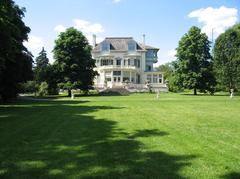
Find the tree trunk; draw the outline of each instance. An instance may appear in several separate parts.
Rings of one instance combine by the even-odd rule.
[[[197,90],[198,89],[194,88],[194,95],[197,95]]]
[[[71,97],[71,91],[72,90],[68,89],[68,97]]]

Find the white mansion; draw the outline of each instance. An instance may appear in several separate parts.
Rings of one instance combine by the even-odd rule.
[[[157,63],[157,53],[159,49],[151,46],[145,45],[145,35],[143,35],[143,44],[137,42],[131,37],[108,37],[100,43],[96,45],[96,37],[94,34],[93,39],[93,46],[92,55],[96,62],[96,66],[95,70],[99,73],[94,82],[95,88],[113,88],[126,87],[126,86],[130,89],[146,89],[147,85],[151,85],[153,88],[162,90],[166,92],[167,88],[163,78],[163,73],[153,70],[153,63]]]

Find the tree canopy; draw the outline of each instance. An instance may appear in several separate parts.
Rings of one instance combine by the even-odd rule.
[[[178,46],[177,51],[176,58],[177,56],[176,67],[177,79],[180,84],[185,88],[189,89],[193,89],[196,96],[197,92],[197,89],[203,92],[209,91],[209,92],[213,93],[215,84],[215,80],[212,68],[213,67],[212,62],[212,58],[210,52],[210,42],[206,34],[201,32],[201,31],[198,27],[192,26],[189,30],[181,39]]]
[[[79,31],[72,27],[61,33],[55,42],[55,46],[53,51],[55,60],[54,64],[55,64],[60,74],[60,82],[64,83],[71,84],[71,88],[77,88],[82,90],[86,92],[92,88],[94,76],[98,73],[93,70],[95,66],[95,61],[91,55],[91,47],[88,42],[84,35]]]
[[[216,73],[216,77],[219,84],[220,89],[225,90],[235,89],[236,90],[240,88],[240,24],[236,24],[236,25],[229,29],[224,33],[223,33],[216,39],[213,51],[214,57],[214,69]]]
[[[28,39],[28,33],[30,32],[30,28],[26,26],[22,20],[24,16],[25,9],[21,8],[17,5],[11,0],[0,1],[0,37],[1,41],[0,46],[0,96],[4,99],[15,97],[18,92],[19,88],[19,83],[27,80],[32,78],[32,56],[30,52],[24,47],[23,42]]]

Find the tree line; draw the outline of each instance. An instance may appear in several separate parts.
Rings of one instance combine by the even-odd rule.
[[[168,84],[169,90],[175,92],[181,91],[185,89],[193,90],[194,95],[196,95],[198,90],[200,92],[213,94],[217,91],[229,91],[229,93],[232,88],[235,91],[239,91],[240,87],[240,24],[237,24],[232,27],[228,29],[217,38],[214,45],[208,39],[207,35],[201,32],[199,28],[194,26],[190,28],[188,32],[180,39],[178,46],[176,49],[176,60],[172,62],[161,65],[156,69],[165,72],[165,79]],[[212,53],[210,52],[212,47]]]

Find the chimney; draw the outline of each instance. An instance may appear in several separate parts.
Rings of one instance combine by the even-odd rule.
[[[143,34],[143,47],[145,50],[145,34]]]
[[[93,49],[96,45],[96,36],[97,35],[93,34]]]

